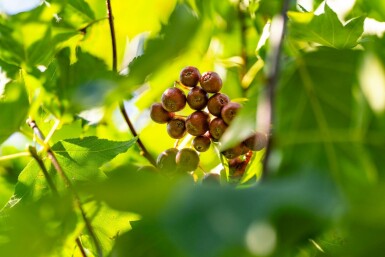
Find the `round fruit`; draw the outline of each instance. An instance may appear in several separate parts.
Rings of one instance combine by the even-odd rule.
[[[205,134],[208,130],[209,128],[210,118],[209,114],[203,111],[195,111],[195,112],[188,116],[186,120],[186,129],[188,133],[194,136],[199,136]]]
[[[261,150],[266,147],[267,143],[267,137],[265,134],[258,132],[257,132],[251,136],[244,141],[245,146],[254,151],[258,151]]]
[[[210,146],[211,142],[210,138],[208,136],[204,135],[200,136],[198,136],[193,139],[192,144],[195,149],[199,152],[204,152],[208,150]]]
[[[166,89],[162,95],[161,99],[162,105],[165,110],[169,112],[177,112],[181,110],[185,107],[186,103],[186,97],[184,93],[181,89],[175,87]]]
[[[209,173],[205,175],[202,180],[202,184],[205,185],[220,185],[220,175],[215,173]]]
[[[194,150],[190,148],[183,148],[177,153],[176,158],[176,162],[177,166],[180,171],[193,171],[198,168],[199,162],[199,157],[198,153]]]
[[[221,153],[228,159],[232,159],[237,157],[241,155],[242,155],[243,149],[243,148],[240,143],[240,145],[238,145],[232,148],[226,150]]]
[[[222,108],[230,102],[230,100],[228,96],[224,94],[220,93],[217,93],[215,94],[209,98],[207,105],[209,111],[212,115],[220,117],[221,113]]]
[[[150,116],[153,121],[161,124],[166,123],[174,117],[174,113],[169,112],[164,109],[161,103],[155,103],[151,106],[150,111]]]
[[[206,92],[211,93],[215,93],[219,92],[222,87],[222,81],[219,75],[215,72],[209,71],[211,72],[205,72],[202,76],[200,80],[200,83],[202,87]]]
[[[176,156],[178,152],[179,151],[175,148],[169,148],[161,153],[158,157],[157,160],[157,167],[162,171],[164,171],[170,173],[176,169]]]
[[[188,87],[195,87],[198,83],[201,77],[201,75],[199,71],[196,67],[190,66],[186,66],[180,73],[180,82],[184,85]]]
[[[222,108],[221,112],[221,116],[224,121],[229,125],[236,115],[238,111],[241,107],[240,103],[230,102]]]
[[[208,102],[208,95],[206,91],[199,87],[195,87],[191,89],[187,95],[187,102],[190,107],[191,108],[195,110],[200,110],[206,107],[206,106]]]
[[[224,121],[222,118],[216,118],[212,120],[209,125],[209,131],[212,138],[219,140],[223,134],[226,130],[228,126]]]
[[[184,136],[186,131],[186,127],[185,120],[182,118],[175,118],[171,120],[170,120],[167,125],[167,131],[170,137],[175,139],[179,139],[183,137]]]

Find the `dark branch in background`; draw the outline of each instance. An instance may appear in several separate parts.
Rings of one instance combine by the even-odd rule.
[[[92,227],[91,223],[88,219],[86,215],[85,211],[81,203],[80,198],[75,189],[72,185],[71,182],[64,172],[57,159],[54,153],[48,144],[42,146],[45,147],[47,154],[58,174],[60,175],[66,186],[71,192],[75,203],[80,211],[84,222],[97,250],[98,256],[102,257],[103,255],[101,247]],[[32,128],[35,134],[39,139],[39,140],[44,142],[45,138],[35,121],[28,119],[27,121],[28,125]],[[85,252],[79,238],[76,242],[81,250],[84,257]],[[32,150],[31,155],[36,159]],[[40,157],[38,161],[40,168]],[[56,186],[54,190],[57,192]],[[55,185],[52,183],[53,187]],[[49,175],[48,173],[47,171],[47,175]],[[46,171],[45,167],[44,168]]]
[[[127,124],[131,132],[134,137],[137,137],[137,142],[141,150],[143,155],[152,165],[156,166],[156,162],[155,160],[148,151],[138,136],[138,135],[134,127],[124,106],[125,105],[122,101],[119,105],[120,109],[125,121]],[[112,44],[113,70],[113,71],[117,72],[117,60],[116,39],[114,25],[112,9],[110,0],[106,0],[107,6],[107,11],[110,28],[111,40]]]
[[[240,80],[242,84],[242,82],[243,78],[247,72],[248,65],[247,52],[247,47],[246,32],[247,28],[246,23],[246,14],[245,16],[242,0],[240,0],[238,4],[238,17],[240,24],[240,30],[241,50],[241,57],[243,61],[243,63],[241,69]],[[247,91],[248,88],[243,88],[242,86],[243,90],[243,94],[245,95]]]
[[[269,113],[268,112],[267,119],[268,119],[266,123],[270,125],[274,124],[275,118],[275,95],[276,89],[279,79],[281,55],[282,53],[283,43],[286,31],[288,16],[287,18],[287,13],[289,6],[290,0],[284,0],[280,17],[282,21],[280,25],[280,33],[278,42],[274,44],[271,50],[271,57],[269,61],[270,69],[268,73],[267,84],[267,101]],[[273,135],[268,135],[268,139],[262,174],[262,179],[266,178],[268,171],[268,163],[271,155],[271,151],[273,139]]]

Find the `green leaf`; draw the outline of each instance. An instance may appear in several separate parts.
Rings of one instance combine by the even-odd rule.
[[[375,137],[375,142],[382,139],[373,131],[367,130],[368,126],[365,116],[365,107],[362,102],[362,97],[358,83],[356,74],[361,55],[361,51],[341,50],[334,50],[325,48],[311,53],[307,53],[300,57],[295,62],[286,64],[286,71],[281,85],[277,93],[277,113],[274,143],[280,153],[274,151],[272,158],[278,158],[279,167],[274,167],[275,169],[295,172],[304,165],[330,172],[338,182],[345,186],[347,181],[357,183],[365,183],[376,181],[379,171],[373,165],[370,155],[364,148],[367,143],[374,144],[367,140],[369,134],[370,138]]]
[[[96,202],[92,202],[84,205],[86,212],[90,214],[88,216],[91,221],[94,231],[101,245],[103,252],[106,256],[110,256],[108,255],[113,247],[116,238],[131,229],[130,221],[134,221],[139,219],[138,215],[131,213],[118,211],[113,209],[109,207],[104,203]],[[92,239],[87,235],[83,235],[81,238],[84,245],[89,249],[93,249],[95,256],[97,253],[93,246]]]
[[[77,63],[71,64],[69,48],[65,48],[59,52],[55,61],[48,68],[45,72],[47,80],[44,86],[47,91],[55,95],[61,102],[61,104],[65,104],[66,101],[69,101],[69,105],[70,111],[77,112],[85,109],[89,109],[95,107],[100,107],[104,102],[107,95],[116,85],[112,82],[117,79],[117,75],[108,69],[103,61],[87,53],[80,51],[77,52]],[[60,108],[66,110],[67,106],[65,105]]]
[[[159,37],[152,39],[147,42],[147,46],[143,55],[133,60],[129,66],[129,73],[127,79],[124,84],[126,86],[138,85],[144,82],[147,76],[164,64],[166,64],[166,60],[170,60],[177,57],[185,49],[190,45],[189,43],[194,36],[200,23],[196,16],[184,5],[178,5],[170,17],[167,25],[163,26]],[[178,40],[175,40],[175,35],[178,35]]]
[[[146,218],[134,224],[132,229],[118,241],[114,252],[119,256],[125,256],[124,253],[130,252],[137,256],[144,256],[144,249],[156,256],[167,256],[171,253],[177,256],[200,256],[204,257],[219,256],[235,256],[230,253],[242,253],[242,256],[251,256],[249,251],[253,249],[252,244],[258,244],[258,240],[250,242],[246,240],[260,226],[269,230],[275,239],[271,251],[276,256],[283,256],[296,251],[297,245],[307,243],[307,238],[319,232],[324,225],[341,214],[342,206],[335,187],[327,176],[312,171],[293,176],[271,181],[264,184],[247,189],[237,190],[230,187],[211,187],[183,184],[174,188],[174,192],[170,196],[162,215]],[[124,195],[134,195],[137,189],[126,186]],[[149,242],[140,242],[140,238],[150,238]],[[339,211],[333,212],[338,206],[340,207]],[[161,191],[155,191],[159,194],[165,194]],[[147,200],[142,204],[148,204]],[[143,202],[137,202],[139,206]]]
[[[100,139],[94,136],[90,137],[86,137],[82,139],[67,139],[59,142],[52,146],[52,150],[56,153],[59,161],[63,169],[72,180],[90,181],[103,178],[106,176],[98,169],[104,164],[110,161],[118,155],[127,151],[132,146],[135,144],[136,140],[135,138],[129,141],[112,141],[105,139]]]
[[[13,133],[18,131],[21,124],[25,122],[27,113],[29,108],[29,104],[27,96],[25,91],[24,84],[20,82],[15,81],[7,84],[4,91],[0,96],[0,118],[1,122],[0,131],[0,144],[6,139]]]
[[[0,24],[0,59],[1,59],[5,62],[13,65],[20,66],[21,63],[24,58],[24,52],[22,44],[21,44],[13,37],[14,28],[10,28],[10,27],[6,25],[1,23]]]
[[[336,14],[327,4],[325,4],[324,13],[314,17],[309,21],[309,13],[305,13],[289,12],[288,15],[291,20],[289,33],[294,40],[304,40],[320,44],[326,46],[339,49],[352,48],[358,44],[358,41],[362,34],[365,17],[360,17],[352,19],[344,25],[341,23]],[[302,21],[301,23],[297,21]]]
[[[44,256],[53,256],[57,251],[63,247],[66,240],[74,241],[76,237],[72,234],[75,230],[77,222],[77,215],[73,207],[72,198],[67,195],[59,197],[46,197],[34,202],[27,202],[22,205],[18,205],[11,208],[0,211],[0,256],[14,257],[27,256],[35,257]]]

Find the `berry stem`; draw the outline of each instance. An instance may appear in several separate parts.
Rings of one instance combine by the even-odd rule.
[[[31,128],[34,132],[34,134],[38,137],[39,141],[45,143],[42,145],[46,151],[49,158],[52,164],[57,172],[60,176],[71,193],[73,197],[74,202],[80,211],[84,222],[89,234],[93,241],[99,257],[102,257],[103,255],[101,246],[94,231],[90,221],[86,215],[85,211],[80,200],[80,198],[77,192],[71,183],[70,179],[67,176],[58,161],[54,153],[50,147],[48,143],[45,142],[45,138],[43,134],[34,120],[28,118],[27,123]],[[81,243],[79,237],[76,242],[80,248],[84,257],[86,257],[83,247],[80,247]],[[29,152],[32,154],[33,150]]]
[[[275,115],[274,117],[275,109],[275,95],[280,73],[280,65],[281,57],[283,46],[283,42],[285,35],[287,27],[287,22],[288,18],[287,16],[287,12],[289,8],[289,4],[290,0],[284,0],[280,16],[281,22],[281,27],[278,42],[273,42],[269,62],[271,68],[268,72],[267,83],[267,92],[265,92],[266,95],[268,108],[267,109],[267,113],[265,117],[266,121],[262,122],[265,124],[273,124],[275,120]],[[268,135],[265,157],[263,163],[263,167],[261,179],[263,180],[267,177],[268,173],[268,163],[271,155],[271,151],[273,139],[273,137],[269,135],[269,132]]]
[[[134,137],[137,137],[137,143],[142,151],[142,155],[154,166],[156,166],[156,162],[155,160],[148,151],[140,139],[134,127],[124,106],[124,102],[122,101],[119,105],[120,110],[131,132]],[[106,0],[107,10],[108,19],[109,23],[111,37],[112,49],[112,68],[114,72],[117,72],[117,54],[116,39],[112,8],[111,4],[111,0]]]
[[[131,132],[133,136],[137,138],[137,143],[139,146],[142,152],[142,154],[152,165],[156,167],[156,161],[148,151],[145,146],[140,139],[129,117],[125,109],[123,102],[121,103],[120,104],[120,110]]]

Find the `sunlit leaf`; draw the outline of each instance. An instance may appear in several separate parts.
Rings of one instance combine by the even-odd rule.
[[[1,143],[10,136],[10,135],[18,130],[21,124],[25,121],[29,106],[28,100],[23,83],[15,81],[16,82],[11,82],[6,85],[4,92],[0,93],[0,119],[1,123],[0,130],[0,143]]]
[[[365,18],[364,16],[352,19],[344,25],[341,23],[336,14],[326,3],[324,13],[313,17],[309,23],[309,13],[302,13],[290,12],[288,15],[292,20],[290,31],[291,36],[297,40],[299,39],[317,43],[322,45],[339,49],[350,48],[356,46],[363,32],[363,26]]]

